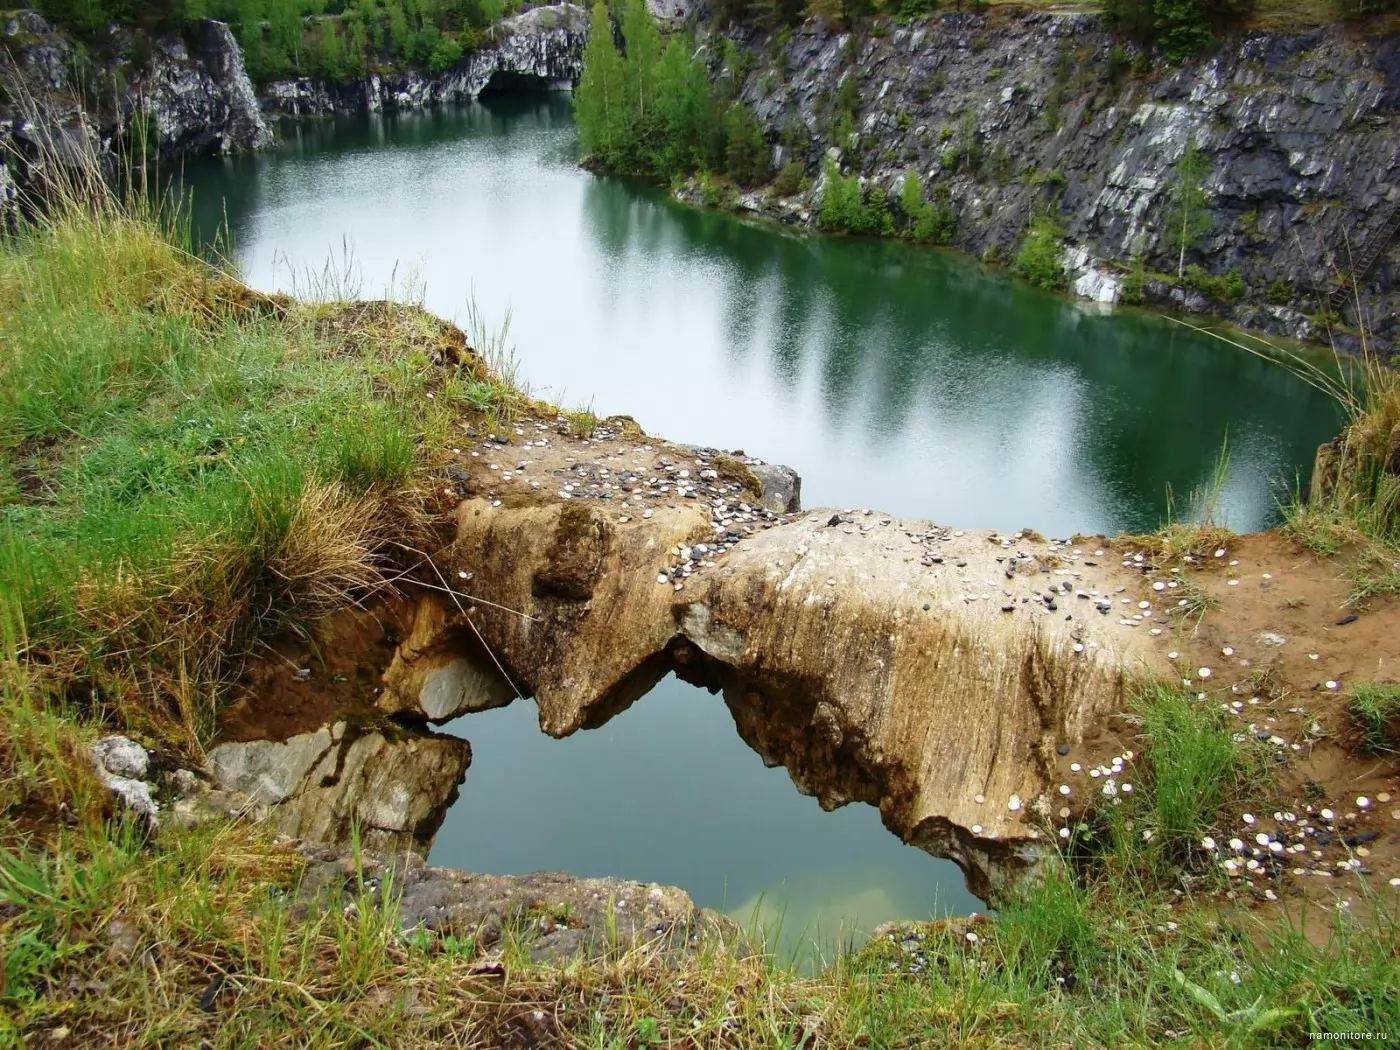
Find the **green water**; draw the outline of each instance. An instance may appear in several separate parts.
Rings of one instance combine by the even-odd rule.
[[[493,320],[510,313],[522,377],[536,393],[604,415],[625,412],[666,438],[737,448],[798,469],[807,506],[869,507],[972,527],[1035,528],[1049,535],[1155,527],[1174,503],[1183,514],[1210,479],[1228,436],[1229,459],[1217,513],[1239,530],[1272,523],[1277,499],[1337,427],[1332,404],[1284,372],[1167,321],[1127,310],[1110,315],[1039,292],[954,255],[895,244],[810,237],[679,206],[654,188],[587,175],[574,165],[575,136],[566,97],[536,95],[435,113],[328,121],[284,130],[285,146],[268,155],[211,162],[186,171],[197,231],[208,237],[225,220],[247,279],[261,289],[313,290],[330,258],[337,287],[366,296],[419,291],[431,310],[461,319],[470,298]],[[862,929],[882,919],[973,907],[953,866],[899,845],[866,806],[826,815],[742,745],[721,700],[670,680],[610,725],[559,743],[538,734],[530,704],[460,720],[452,730],[472,739],[476,758],[432,859],[489,872],[553,869],[666,881],[686,887],[701,903],[741,913],[786,911],[785,928],[835,934],[839,917]]]

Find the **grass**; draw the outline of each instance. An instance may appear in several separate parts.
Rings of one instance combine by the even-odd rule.
[[[1400,684],[1357,683],[1353,686],[1349,704],[1349,711],[1353,725],[1360,735],[1363,747],[1368,751],[1379,754],[1400,754]]]
[[[1219,711],[1180,692],[1157,685],[1145,686],[1141,705],[1144,733],[1151,746],[1150,782],[1154,822],[1162,848],[1184,859],[1199,843],[1228,799],[1238,794],[1253,765],[1247,752],[1233,742],[1232,731]]]
[[[95,213],[74,208],[0,246],[0,605],[24,631],[27,658],[60,690],[82,682],[96,700],[97,713],[193,745],[206,729],[231,660],[274,633],[312,630],[325,615],[388,584],[401,546],[421,539],[432,503],[425,480],[467,412],[506,411],[521,395],[470,353],[460,332],[412,306],[362,308],[326,303],[304,305],[257,295],[191,256],[155,218],[108,207]]]
[[[96,815],[65,828],[47,850],[8,838],[0,857],[0,937],[7,947],[0,1001],[0,1043],[135,1046],[423,1046],[570,1045],[598,1050],[647,1046],[722,1048],[1122,1045],[1239,1046],[1294,1045],[1308,1031],[1395,1030],[1400,1004],[1380,994],[1400,977],[1392,951],[1400,926],[1394,903],[1379,899],[1369,920],[1338,914],[1328,944],[1317,945],[1286,924],[1270,926],[1214,907],[1210,869],[1183,883],[1164,836],[1147,842],[1138,830],[1170,819],[1180,801],[1159,773],[1091,818],[1106,834],[1078,840],[1042,882],[1006,903],[997,919],[913,924],[806,977],[764,958],[708,944],[680,959],[621,943],[602,960],[564,965],[535,965],[508,929],[499,969],[484,966],[471,931],[401,930],[391,870],[365,857],[366,872],[300,915],[291,911],[304,861],[250,823],[215,821],[190,829],[168,825],[149,842],[131,826]],[[1237,781],[1218,764],[1204,708],[1157,689],[1141,696],[1147,758],[1154,771],[1181,760],[1198,772],[1189,782],[1210,798],[1228,799]],[[16,777],[61,784],[86,731],[63,725],[57,747],[45,733],[8,736],[26,771],[7,761],[0,782],[12,789]],[[28,707],[14,687],[23,667],[10,660],[0,726]],[[1206,803],[1190,804],[1193,832],[1213,818]],[[57,789],[76,804],[78,785]]]

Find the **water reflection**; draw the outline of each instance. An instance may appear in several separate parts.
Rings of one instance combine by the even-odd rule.
[[[1274,483],[1307,469],[1315,446],[1335,431],[1336,411],[1321,395],[1282,372],[1177,325],[1128,312],[1106,317],[1009,280],[955,255],[892,243],[814,238],[677,205],[654,187],[584,174],[572,164],[573,135],[566,98],[532,96],[431,113],[321,122],[294,127],[279,153],[191,169],[199,229],[207,232],[226,210],[248,278],[261,287],[289,286],[294,273],[351,244],[366,295],[413,269],[424,278],[429,307],[458,315],[471,294],[490,317],[512,309],[523,374],[536,390],[603,413],[624,412],[673,439],[725,444],[793,464],[804,474],[808,502],[875,507],[965,524],[1051,532],[1151,528],[1167,513],[1169,488],[1181,503],[1208,479],[1227,434],[1232,452],[1222,508],[1236,528],[1258,527],[1273,519]]]

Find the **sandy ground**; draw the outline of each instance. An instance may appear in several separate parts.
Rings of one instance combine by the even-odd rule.
[[[1309,935],[1326,936],[1334,909],[1368,910],[1368,889],[1383,898],[1400,899],[1400,888],[1389,881],[1400,877],[1400,760],[1364,753],[1349,716],[1348,699],[1354,682],[1400,682],[1400,599],[1390,596],[1352,605],[1336,562],[1316,556],[1277,531],[1235,537],[1186,568],[1214,605],[1202,614],[1173,617],[1172,627],[1151,640],[1201,702],[1222,706],[1243,740],[1250,737],[1278,767],[1278,790],[1248,813],[1243,808],[1215,839],[1217,862],[1232,875],[1232,899],[1266,913],[1283,908],[1303,914]],[[1079,753],[1061,757],[1060,772],[1073,797],[1132,782],[1132,760],[1122,761],[1122,772],[1112,773],[1112,760],[1138,748],[1135,726],[1117,719]],[[1154,583],[1171,581],[1171,572],[1144,570],[1139,591],[1144,597],[1161,596]],[[1113,546],[1129,562],[1141,550],[1120,539]]]

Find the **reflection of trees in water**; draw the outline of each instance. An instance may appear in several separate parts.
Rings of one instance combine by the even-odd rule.
[[[1307,470],[1315,444],[1331,435],[1337,418],[1323,397],[1280,371],[1182,328],[1130,313],[1108,318],[997,276],[950,254],[883,242],[808,237],[674,204],[653,187],[566,173],[573,141],[568,99],[554,96],[499,96],[488,104],[412,113],[307,122],[284,127],[282,148],[266,156],[212,159],[187,166],[194,233],[205,242],[226,219],[236,242],[279,201],[287,208],[342,192],[353,207],[356,173],[391,161],[375,152],[386,148],[415,154],[398,160],[417,186],[460,177],[467,149],[492,178],[577,178],[582,180],[584,237],[607,261],[599,285],[614,303],[642,302],[654,313],[668,310],[650,276],[663,266],[696,282],[696,294],[715,300],[725,357],[737,371],[757,355],[792,400],[808,383],[818,389],[823,426],[878,447],[894,444],[916,428],[939,449],[974,449],[992,465],[1030,462],[1049,426],[1079,460],[1076,469],[1114,505],[1110,518],[1135,527],[1153,525],[1163,510],[1168,483],[1182,496],[1208,476],[1227,429],[1233,434],[1237,469]],[[696,362],[657,361],[680,378]],[[491,191],[468,181],[471,193]]]
[[[1252,441],[1234,444],[1235,470],[1305,471],[1317,443],[1334,433],[1337,415],[1325,398],[1283,372],[1200,334],[1136,313],[1099,316],[1092,309],[1035,291],[950,254],[883,242],[802,237],[667,202],[660,193],[609,180],[591,180],[584,196],[590,230],[615,257],[640,253],[647,269],[668,256],[717,277],[729,354],[736,362],[751,354],[760,333],[772,368],[789,391],[799,388],[805,370],[816,366],[826,423],[836,430],[858,419],[864,440],[891,443],[920,418],[944,433],[976,434],[1012,454],[1034,442],[1047,414],[1063,425],[1083,471],[1116,504],[1112,517],[1130,527],[1149,527],[1161,520],[1169,484],[1180,498],[1209,478],[1226,433],[1251,433]]]

